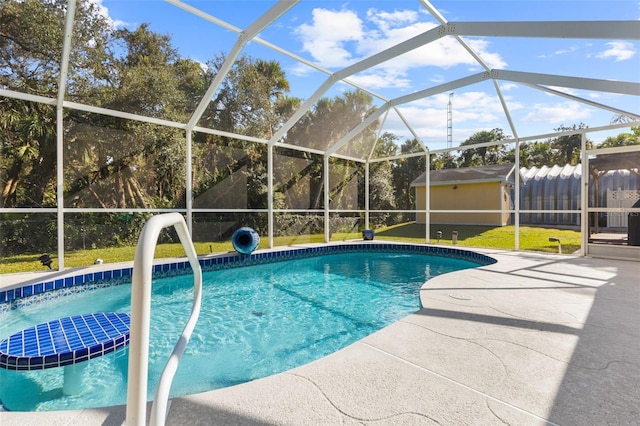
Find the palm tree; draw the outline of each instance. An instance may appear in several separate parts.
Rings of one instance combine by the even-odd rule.
[[[287,111],[291,112],[295,102],[295,98],[286,99],[284,93],[290,91],[290,85],[283,70],[278,62],[273,60],[256,59],[254,66],[259,76],[263,82],[265,90],[266,100],[269,106],[266,112],[268,117],[268,138],[272,138],[276,124],[276,120],[271,116]]]
[[[562,161],[566,164],[576,165],[579,158],[579,154],[581,147],[581,142],[582,138],[580,133],[570,135],[557,137],[552,143],[552,148],[558,149],[558,154],[559,156],[558,161]],[[573,125],[570,127],[566,127],[562,125],[554,130],[558,132],[562,132],[572,130],[578,130],[588,128],[583,122],[578,125]],[[590,141],[587,141],[587,148],[590,148],[592,144]]]
[[[6,99],[0,107],[0,120],[2,169],[6,170],[6,177],[2,184],[2,206],[7,207],[14,207],[20,205],[28,205],[40,207],[44,205],[51,205],[55,204],[56,140],[55,111],[47,106],[15,99],[11,100]],[[26,190],[19,191],[20,187]],[[23,197],[18,197],[21,192]]]

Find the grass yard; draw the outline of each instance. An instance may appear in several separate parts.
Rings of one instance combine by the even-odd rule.
[[[438,230],[442,231],[442,238],[439,244],[452,245],[452,231],[458,231],[457,245],[463,247],[474,247],[513,250],[515,246],[515,226],[495,227],[460,225],[432,225],[430,229],[430,243],[437,243],[436,236]],[[520,226],[520,250],[558,253],[558,243],[549,242],[549,237],[559,238],[562,243],[562,252],[568,254],[580,249],[580,231]],[[72,251],[65,252],[65,267],[70,268],[92,265],[98,257],[106,263],[111,263],[132,261],[135,253],[135,246],[128,246]],[[425,225],[408,223],[388,227],[376,229],[375,240],[384,240],[419,243],[425,243]],[[43,253],[4,257],[0,259],[0,274],[39,271],[46,270],[37,259]],[[279,246],[323,242],[323,234],[274,237],[274,245]],[[195,243],[196,252],[200,255],[233,251],[231,241],[210,243]],[[184,257],[184,250],[180,244],[163,244],[156,247],[155,258]],[[336,233],[331,236],[331,242],[362,239],[361,233]],[[266,248],[268,243],[266,238],[261,238],[260,248]],[[58,264],[54,256],[53,269]]]
[[[65,268],[69,268],[93,265],[96,259],[102,259],[104,263],[112,263],[133,261],[136,248],[135,246],[124,246],[120,247],[112,247],[70,251],[65,251]],[[48,269],[42,265],[38,259],[42,253],[0,257],[0,274],[40,271]],[[194,246],[198,255],[204,255],[212,253],[221,253],[233,251],[232,241],[222,242],[195,242]],[[323,235],[300,235],[302,236],[281,237],[273,238],[276,246],[290,245],[323,241]],[[173,244],[162,244],[157,246],[154,254],[155,258],[185,257],[184,250],[180,243]],[[266,238],[261,238],[259,248],[268,248],[268,242]],[[54,253],[50,253],[54,261],[52,266],[55,270],[57,264],[57,258]]]
[[[437,243],[437,231],[442,231],[442,238],[440,244],[451,245],[454,230],[458,232],[457,245],[467,247],[475,247],[514,250],[515,246],[515,225],[498,227],[465,225],[430,225],[430,243]],[[580,249],[580,231],[550,228],[520,226],[520,250],[558,253],[558,243],[549,241],[549,237],[557,238],[561,241],[563,253],[570,254]],[[376,239],[424,243],[425,239],[425,225],[409,223],[376,230]]]

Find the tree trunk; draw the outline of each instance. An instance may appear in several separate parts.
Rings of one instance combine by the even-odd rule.
[[[23,163],[19,158],[16,158],[7,174],[7,180],[3,188],[2,195],[2,207],[15,207],[17,199],[16,198],[17,185],[18,185],[20,173],[22,169]]]
[[[126,206],[125,192],[123,179],[121,177],[120,173],[116,173],[114,176],[114,182],[116,189],[116,203],[119,208],[125,208]]]

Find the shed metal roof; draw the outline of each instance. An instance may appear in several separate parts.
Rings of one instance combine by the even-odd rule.
[[[454,184],[462,184],[490,182],[507,182],[515,167],[514,163],[493,165],[437,170],[430,170],[430,186]],[[411,183],[411,187],[425,186],[425,173],[423,173]]]

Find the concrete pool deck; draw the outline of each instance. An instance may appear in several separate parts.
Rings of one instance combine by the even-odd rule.
[[[280,374],[228,388],[173,399],[167,421],[168,425],[335,425],[339,424],[402,425],[454,424],[467,425],[571,425],[640,425],[640,262],[561,255],[475,250],[498,259],[496,264],[451,273],[431,279],[421,290],[423,309],[325,358]],[[121,425],[126,414],[123,406],[86,410],[32,413],[0,412],[0,425]]]

